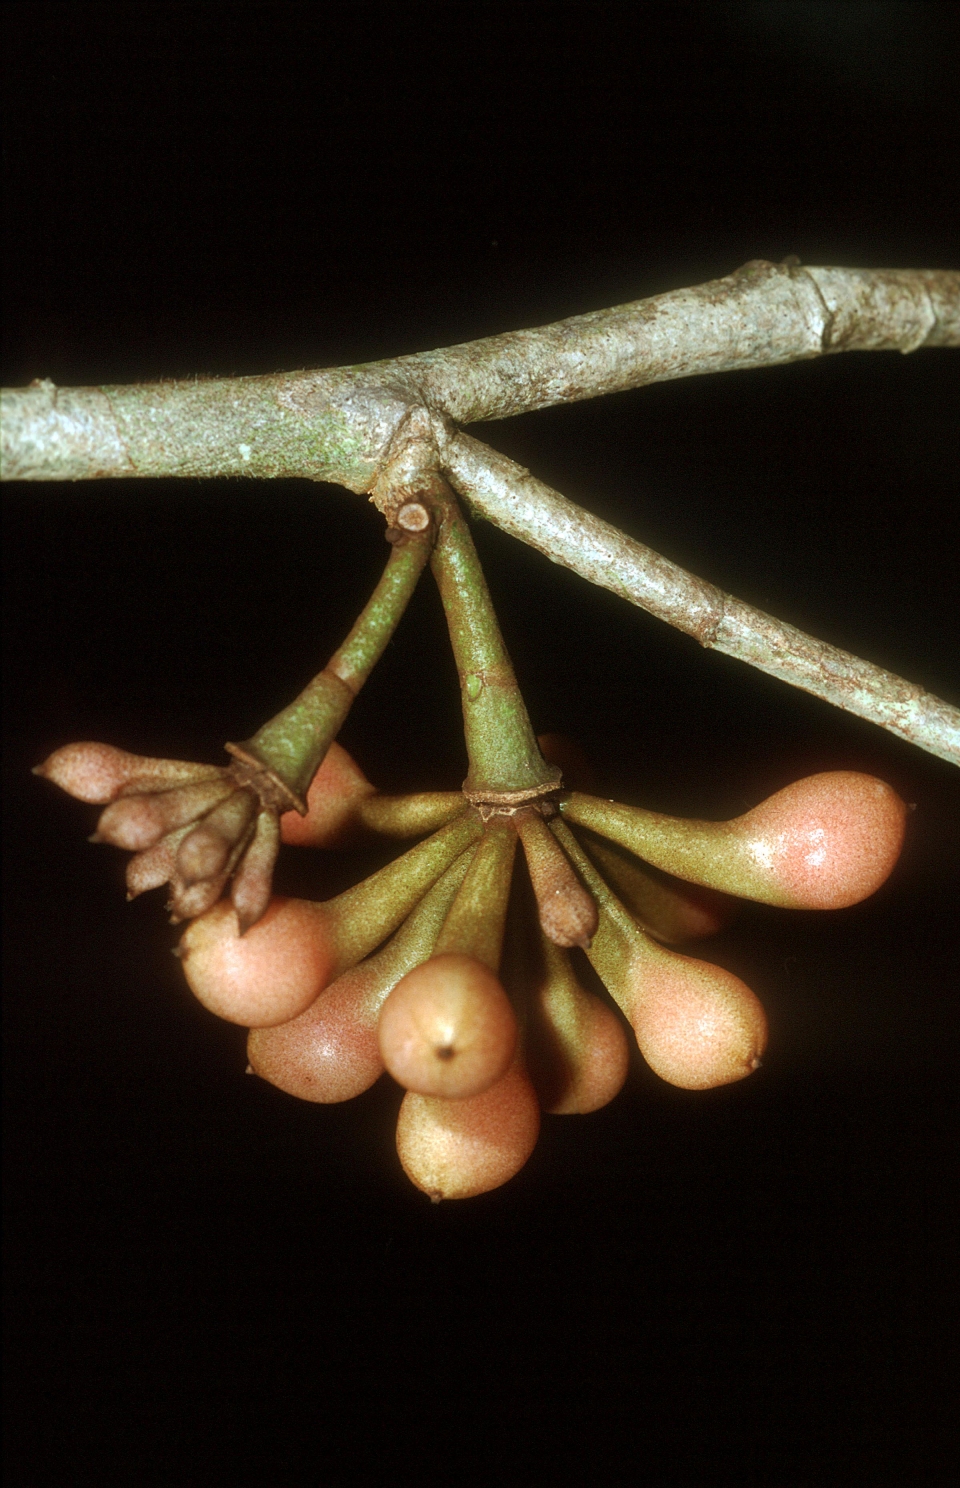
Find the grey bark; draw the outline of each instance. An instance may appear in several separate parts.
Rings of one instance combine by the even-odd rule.
[[[60,390],[47,380],[2,393],[2,480],[77,480],[108,477],[296,476],[334,482],[377,499],[384,472],[413,429],[457,489],[488,518],[543,553],[716,648],[878,724],[932,753],[960,764],[960,711],[903,680],[735,600],[598,520],[455,427],[690,375],[775,365],[847,350],[900,350],[960,345],[960,272],[815,268],[755,261],[723,279],[533,329],[363,366],[255,377]]]

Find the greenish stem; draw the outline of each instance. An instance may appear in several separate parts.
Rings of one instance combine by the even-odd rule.
[[[373,951],[398,927],[451,864],[481,835],[482,824],[476,812],[469,809],[432,836],[363,881],[320,906],[324,914],[333,924],[337,949],[336,974],[348,969]]]
[[[372,794],[361,799],[356,807],[357,820],[360,826],[381,836],[404,839],[435,831],[462,811],[465,802],[461,792],[426,792],[399,796]]]
[[[516,832],[508,820],[501,817],[488,822],[459,892],[449,912],[437,940],[434,954],[451,953],[474,956],[496,973],[499,969],[514,860],[518,840]]]
[[[346,975],[355,976],[361,974],[368,986],[364,1001],[364,1011],[375,1018],[393,987],[410,971],[430,957],[443,923],[461,885],[476,848],[471,847],[461,854],[438,880],[381,950],[356,966]]]
[[[294,808],[306,816],[306,794],[312,780],[343,723],[356,696],[385,649],[405,609],[428,558],[433,540],[432,524],[423,532],[403,536],[394,543],[385,570],[374,592],[343,644],[324,668],[290,704],[241,745],[227,744],[228,750],[255,774],[267,770],[287,796],[273,803],[283,810]]]
[[[743,853],[737,835],[737,822],[710,822],[677,818],[618,803],[578,792],[572,792],[559,803],[564,819],[595,832],[656,867],[679,878],[711,888],[765,901],[770,896],[765,876]]]
[[[501,633],[485,579],[468,526],[449,487],[437,477],[434,483],[440,525],[431,564],[441,595],[459,675],[469,770],[463,789],[472,799],[497,798],[514,794],[532,797],[559,787],[561,774],[543,760]]]

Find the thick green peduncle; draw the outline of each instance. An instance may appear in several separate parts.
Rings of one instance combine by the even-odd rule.
[[[468,871],[437,938],[434,954],[451,953],[475,956],[495,972],[499,970],[513,867],[518,838],[513,826],[504,818],[495,818],[486,824],[482,839],[473,856]]]
[[[561,774],[540,753],[503,639],[471,535],[456,499],[443,482],[434,482],[435,492],[442,487],[446,497],[433,507],[439,519],[439,532],[431,563],[443,603],[460,680],[465,735],[470,769],[463,790],[473,800],[531,797],[558,788]]]

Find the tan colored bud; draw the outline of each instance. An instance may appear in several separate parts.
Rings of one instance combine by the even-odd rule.
[[[107,804],[124,795],[166,791],[181,785],[221,778],[225,772],[221,767],[138,756],[105,744],[84,742],[64,746],[53,753],[40,765],[34,768],[33,773],[50,780],[73,797],[92,804]]]
[[[173,879],[176,871],[176,856],[179,844],[190,830],[189,825],[164,837],[152,847],[136,854],[127,864],[125,874],[129,901],[147,891],[160,887]]]
[[[517,812],[514,819],[522,841],[530,875],[537,901],[540,924],[548,939],[560,947],[588,946],[597,929],[598,913],[593,898],[580,882],[562,848],[537,810]]]
[[[467,1198],[501,1187],[521,1169],[534,1150],[539,1132],[540,1114],[536,1094],[519,1058],[495,1084],[478,1095],[463,1099],[447,1099],[408,1092],[401,1105],[397,1129],[397,1148],[403,1168],[412,1182],[435,1202],[448,1198]]]
[[[272,878],[280,844],[280,828],[278,816],[274,810],[268,809],[259,812],[254,836],[240,862],[233,879],[231,896],[242,935],[266,913],[272,893]]]
[[[217,779],[185,786],[154,795],[134,796],[114,801],[101,815],[92,841],[104,842],[133,851],[141,851],[151,847],[169,832],[198,819],[232,793],[235,787],[232,781],[222,776]]]
[[[259,800],[252,790],[236,790],[206,815],[197,827],[184,838],[177,855],[177,870],[184,883],[188,885],[202,880],[215,878],[225,872],[232,852],[239,842],[247,835],[258,810]]]

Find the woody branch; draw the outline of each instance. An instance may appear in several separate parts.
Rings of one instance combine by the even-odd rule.
[[[532,329],[359,367],[240,378],[62,390],[45,381],[2,393],[2,479],[71,480],[111,477],[297,476],[339,483],[360,494],[373,491],[399,440],[427,424],[437,465],[484,516],[554,559],[716,648],[880,725],[935,755],[960,764],[960,710],[892,674],[811,637],[724,594],[579,508],[495,452],[458,431],[457,424],[503,417],[699,373],[770,366],[845,350],[916,350],[922,347],[960,346],[960,272],[813,268],[756,261],[720,280]]]

